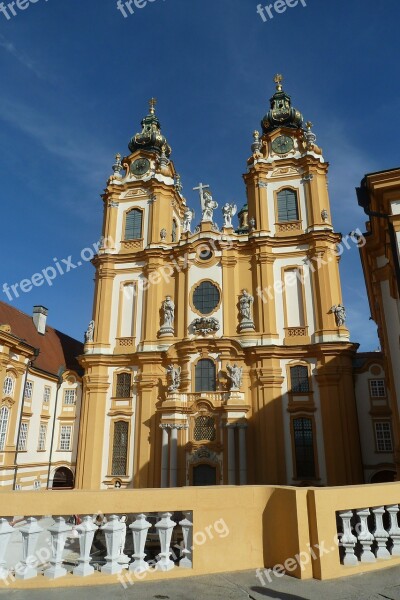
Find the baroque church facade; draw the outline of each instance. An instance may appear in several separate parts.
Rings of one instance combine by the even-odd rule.
[[[350,341],[342,299],[337,248],[341,238],[332,225],[327,180],[328,167],[309,122],[304,127],[302,114],[294,108],[279,75],[269,111],[262,120],[262,133],[255,132],[244,180],[246,199],[238,214],[239,226],[231,224],[237,208],[227,202],[220,208],[209,187],[200,183],[201,218],[196,222],[183,194],[182,184],[171,157],[171,149],[162,131],[153,100],[140,132],[131,139],[127,157],[118,156],[104,194],[103,243],[95,260],[96,280],[93,315],[80,363],[85,371],[75,486],[81,489],[171,487],[188,485],[233,484],[346,485],[364,481],[355,392],[353,366],[357,345]],[[222,208],[223,228],[215,224],[216,211]]]

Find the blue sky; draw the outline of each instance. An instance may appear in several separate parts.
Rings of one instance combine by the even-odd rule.
[[[200,180],[211,185],[219,205],[228,201],[244,204],[245,190],[242,179],[254,131],[268,108],[274,88],[273,77],[276,72],[284,73],[286,89],[307,120],[311,119],[325,158],[331,162],[330,179],[331,209],[336,230],[346,233],[359,227],[364,231],[365,216],[357,204],[354,189],[365,173],[398,166],[399,63],[400,39],[398,33],[400,6],[397,0],[310,0],[264,22],[256,11],[258,0],[155,0],[125,19],[117,9],[115,0],[39,0],[8,20],[0,13],[0,63],[2,78],[0,93],[0,144],[2,183],[1,273],[0,285],[16,283],[53,263],[53,258],[75,257],[100,238],[102,221],[102,194],[116,152],[128,153],[127,143],[138,130],[150,96],[156,96],[162,129],[173,149],[173,160],[182,177],[186,197],[196,208],[198,199],[192,189]],[[92,315],[94,267],[89,263],[56,279],[53,286],[41,286],[13,301],[14,305],[29,313],[35,303],[48,306],[50,324],[80,339]],[[369,311],[358,252],[355,248],[345,253],[341,263],[342,283],[353,341],[361,342],[363,351],[378,347],[375,324],[369,321]],[[8,298],[0,291],[1,300]]]

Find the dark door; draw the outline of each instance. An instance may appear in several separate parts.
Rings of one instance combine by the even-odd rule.
[[[193,467],[193,486],[205,486],[216,485],[217,481],[216,480],[216,467],[206,464],[201,464]]]
[[[74,476],[71,470],[65,467],[60,467],[62,468],[57,469],[54,475],[53,483],[52,488],[55,489],[72,489],[74,486]]]

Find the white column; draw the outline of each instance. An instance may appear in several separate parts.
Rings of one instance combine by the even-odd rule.
[[[361,509],[356,511],[357,516],[360,518],[360,532],[358,535],[358,539],[362,546],[361,559],[361,563],[369,563],[377,561],[371,549],[374,539],[374,535],[369,531],[368,524],[368,518],[370,514],[369,508]]]
[[[182,552],[184,556],[179,563],[179,567],[192,569],[192,563],[191,556],[193,544],[193,529],[192,516],[190,511],[188,512],[182,512],[185,518],[178,523],[182,527],[183,539],[183,544],[184,546]]]
[[[144,560],[146,556],[145,552],[144,552],[149,528],[151,527],[151,523],[146,520],[146,515],[142,513],[134,515],[136,521],[129,526],[133,535],[134,553],[132,556],[134,560],[129,567],[129,571],[139,573],[146,571],[149,569],[148,563]]]
[[[73,575],[80,576],[88,576],[94,573],[94,569],[92,565],[90,565],[90,554],[95,532],[98,528],[93,522],[92,516],[85,516],[82,523],[78,526],[76,528],[79,534],[80,556],[78,560],[78,565],[73,570]]]
[[[351,510],[339,512],[339,517],[341,518],[343,526],[343,534],[340,541],[341,545],[345,550],[345,554],[343,562],[344,566],[355,566],[358,564],[358,560],[354,552],[355,546],[357,539],[352,533],[351,520],[353,516],[353,511]]]
[[[242,422],[238,425],[239,429],[239,467],[240,481],[240,485],[247,485],[247,456],[246,435],[247,423]]]
[[[13,532],[13,528],[9,524],[7,520],[1,517],[0,522],[0,579],[7,579],[10,571],[6,568],[6,564],[5,558],[9,541]]]
[[[397,516],[399,512],[399,504],[394,504],[396,505],[392,505],[385,507],[390,516],[390,520],[391,524],[390,528],[388,532],[392,540],[393,544],[391,551],[392,556],[400,556],[400,529],[398,523],[398,518]]]
[[[117,562],[120,556],[120,551],[122,532],[124,524],[120,523],[118,515],[111,515],[107,523],[101,527],[105,534],[106,544],[107,548],[106,565],[101,568],[101,572],[105,574],[113,574],[120,573],[122,569],[122,565]]]
[[[178,438],[178,426],[173,424],[169,427],[171,428],[170,447],[170,482],[169,487],[177,487],[177,460]]]
[[[67,536],[67,533],[71,531],[71,527],[67,526],[63,517],[54,517],[55,524],[47,529],[51,536],[52,556],[49,562],[51,566],[44,571],[44,576],[51,579],[56,579],[64,576],[67,574],[67,570],[62,565],[62,556]]]
[[[155,526],[158,531],[160,541],[161,551],[158,558],[156,569],[163,571],[168,571],[174,568],[174,564],[170,557],[171,554],[170,547],[173,530],[176,524],[175,522],[171,520],[172,513],[168,512],[163,513],[159,513],[160,521]]]
[[[373,515],[374,513],[376,528],[375,526],[374,536],[378,546],[376,557],[379,559],[386,559],[390,558],[390,554],[387,548],[387,544],[389,536],[388,532],[384,529],[383,524],[383,517],[385,510],[383,506],[372,508]]]
[[[32,557],[34,554],[39,535],[44,531],[37,523],[37,519],[33,517],[30,517],[26,520],[27,524],[22,528],[20,530],[23,540],[23,559],[21,565],[22,568],[18,568],[15,573],[15,578],[25,580],[33,578],[38,575],[38,569],[32,566]]]
[[[227,424],[226,426],[228,434],[228,485],[236,485],[236,474],[235,451],[235,424]]]
[[[168,448],[169,444],[168,427],[166,424],[160,424],[160,428],[162,429],[162,445],[161,468],[161,487],[165,489],[168,485],[168,453],[169,455]]]

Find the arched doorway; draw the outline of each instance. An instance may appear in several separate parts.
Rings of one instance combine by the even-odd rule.
[[[208,464],[199,464],[193,467],[193,486],[209,486],[217,484],[217,471],[216,467]]]
[[[65,467],[60,467],[55,471],[52,485],[52,489],[74,489],[74,474],[69,468]]]
[[[395,480],[395,472],[390,470],[381,470],[383,471],[379,471],[372,476],[371,479],[370,483],[381,483],[394,482]]]

